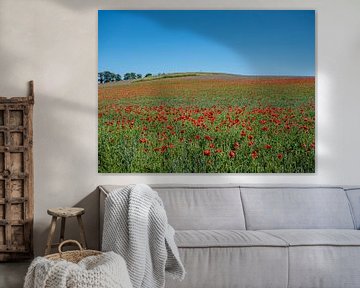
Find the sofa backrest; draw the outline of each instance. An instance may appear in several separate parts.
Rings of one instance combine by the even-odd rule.
[[[360,229],[360,188],[346,191],[340,187],[302,187],[226,185],[149,185],[157,191],[164,204],[169,223],[177,230],[232,230],[293,229],[355,229]],[[122,186],[100,186],[107,194]]]
[[[243,212],[239,186],[233,185],[220,186],[200,185],[149,185],[158,193],[162,200],[166,211],[169,223],[177,230],[245,230],[245,221]],[[103,185],[100,190],[106,193],[110,193],[122,187],[121,185]]]
[[[218,186],[214,187],[208,186],[152,186],[154,190],[156,190],[163,201],[165,209],[167,213],[169,223],[177,230],[245,230],[245,223],[240,194],[240,190],[238,186]]]
[[[342,188],[332,187],[241,187],[241,196],[243,204],[247,230],[276,229],[354,229],[354,223],[349,201],[345,192]]]

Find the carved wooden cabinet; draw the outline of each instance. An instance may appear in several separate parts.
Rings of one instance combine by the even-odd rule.
[[[26,97],[11,97],[13,98],[0,97],[0,262],[28,258],[32,257],[33,253],[32,237],[33,215],[33,160],[32,156],[33,132],[32,120],[34,99],[33,86],[32,80],[30,83],[30,95]]]

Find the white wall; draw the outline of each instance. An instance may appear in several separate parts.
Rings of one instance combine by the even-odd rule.
[[[42,253],[50,219],[46,212],[47,207],[81,205],[87,208],[86,231],[91,246],[96,246],[97,213],[97,195],[94,191],[99,184],[132,183],[139,182],[152,183],[271,183],[345,184],[350,185],[360,184],[360,128],[360,91],[360,0],[314,0],[254,0],[250,1],[234,0],[181,1],[157,0],[98,1],[94,0],[0,0],[0,96],[19,96],[26,95],[28,80],[34,79],[36,91],[34,121],[35,191],[35,248],[37,253]],[[167,174],[101,175],[97,173],[97,9],[317,9],[317,161],[315,174],[301,175],[258,175],[230,174],[208,175]]]

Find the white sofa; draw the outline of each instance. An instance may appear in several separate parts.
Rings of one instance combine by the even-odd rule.
[[[231,185],[223,186],[201,185],[154,185],[164,203],[169,222],[176,230],[176,239],[187,274],[184,282],[177,282],[170,279],[166,282],[166,288],[225,288],[229,287],[284,288],[339,288],[344,287],[351,288],[360,287],[360,230],[360,188],[345,189],[341,187],[303,187]],[[100,186],[101,195],[100,208],[102,218],[103,210],[103,199],[118,186]]]

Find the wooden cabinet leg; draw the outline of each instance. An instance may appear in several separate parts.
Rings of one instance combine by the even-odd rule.
[[[77,218],[80,229],[80,233],[81,243],[84,249],[87,249],[87,245],[85,236],[85,232],[83,223],[81,215],[78,215]]]
[[[61,227],[60,236],[60,240],[59,244],[64,241],[65,226],[66,222],[66,218],[64,217],[62,217],[61,220]]]
[[[45,256],[46,255],[50,254],[51,250],[52,239],[53,239],[54,234],[56,226],[57,218],[58,217],[53,216],[51,222],[50,229],[48,237],[47,244],[45,252]]]

